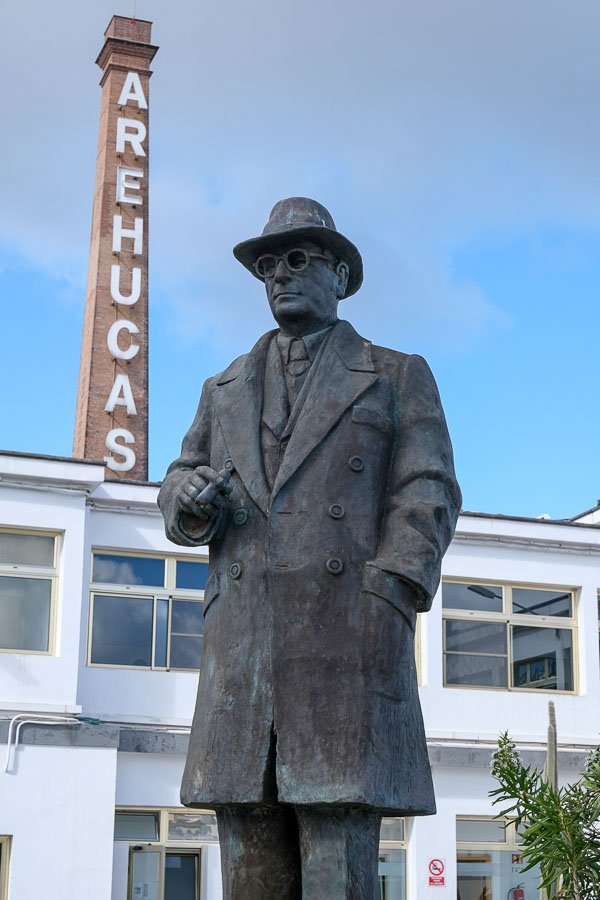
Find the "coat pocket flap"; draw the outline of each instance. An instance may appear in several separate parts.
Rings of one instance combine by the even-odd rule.
[[[367,564],[364,569],[361,587],[363,591],[374,594],[389,603],[401,613],[414,631],[417,613],[414,593],[410,587],[398,577],[379,569],[375,566]]]
[[[216,572],[208,577],[204,593],[204,617],[213,602],[220,594],[220,573]]]
[[[385,433],[391,432],[393,424],[390,418],[381,411],[372,407],[361,405],[355,405],[352,411],[352,421],[361,424],[369,425]]]

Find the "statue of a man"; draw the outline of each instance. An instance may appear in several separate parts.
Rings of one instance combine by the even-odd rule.
[[[209,577],[205,594],[204,642],[197,701],[182,789],[184,805],[217,810],[225,900],[375,898],[377,889],[378,842],[381,817],[434,814],[435,803],[416,681],[413,641],[416,613],[428,609],[439,582],[441,560],[453,533],[461,499],[454,472],[452,450],[436,385],[423,358],[373,345],[337,316],[338,301],[357,292],[363,278],[359,250],[336,229],[330,213],[313,199],[291,198],[277,203],[261,236],[236,245],[234,255],[264,286],[277,329],[262,336],[251,351],[205,383],[195,419],[183,442],[181,456],[170,466],[158,498],[169,538],[181,546],[210,545]]]

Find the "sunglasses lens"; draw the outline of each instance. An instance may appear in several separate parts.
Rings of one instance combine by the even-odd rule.
[[[301,271],[308,265],[309,257],[305,250],[299,249],[293,249],[285,255],[287,266],[290,271]]]
[[[257,259],[254,265],[255,270],[260,277],[264,278],[273,277],[277,263],[277,257],[272,254],[264,254]]]

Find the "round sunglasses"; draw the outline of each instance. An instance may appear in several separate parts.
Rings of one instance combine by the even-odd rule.
[[[279,261],[282,260],[289,273],[295,274],[301,272],[307,268],[312,258],[322,259],[333,265],[331,260],[326,255],[299,248],[294,248],[282,254],[277,254],[267,253],[259,256],[253,264],[254,270],[258,277],[264,280],[274,276]]]

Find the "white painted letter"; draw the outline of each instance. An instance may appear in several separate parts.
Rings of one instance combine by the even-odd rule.
[[[131,196],[126,193],[127,190],[131,190],[140,191],[142,185],[137,181],[129,180],[134,178],[138,179],[143,177],[143,170],[134,168],[119,167],[117,169],[116,198],[117,202],[128,203],[134,205],[141,205],[143,201],[142,196]]]
[[[108,348],[113,358],[127,360],[131,359],[139,352],[140,346],[130,341],[130,345],[126,350],[122,350],[118,344],[118,336],[121,331],[126,331],[130,334],[139,334],[139,328],[133,323],[127,320],[120,320],[113,323],[109,330],[107,337],[107,342]]]
[[[131,292],[129,296],[122,295],[120,291],[120,265],[114,263],[111,267],[111,296],[115,303],[126,305],[134,305],[139,299],[141,292],[141,269],[137,267],[132,268],[132,279]]]
[[[134,229],[124,229],[122,226],[122,216],[116,214],[113,218],[113,242],[112,246],[113,252],[121,252],[122,238],[130,238],[134,240],[134,244],[133,253],[138,255],[142,253],[143,230],[143,218],[134,218]]]
[[[128,415],[137,415],[137,412],[134,400],[128,375],[124,374],[117,374],[109,397],[105,407],[105,411],[112,413],[117,405],[125,406]]]
[[[126,445],[135,443],[135,438],[127,429],[112,429],[107,435],[106,440],[106,446],[109,451],[123,457],[124,462],[117,462],[112,456],[105,456],[104,460],[107,467],[115,471],[128,471],[134,467],[136,460],[134,451],[131,448],[117,442],[120,437]]]
[[[142,146],[142,142],[146,136],[146,127],[143,122],[133,119],[128,119],[119,117],[117,120],[116,153],[125,153],[125,143],[130,143],[136,155],[141,157],[146,155],[145,151]],[[134,133],[128,133],[126,129],[132,129]]]
[[[138,103],[138,108],[143,109],[148,109],[148,104],[144,95],[138,72],[129,72],[126,76],[122,90],[118,100],[118,106],[125,106],[131,99]]]

